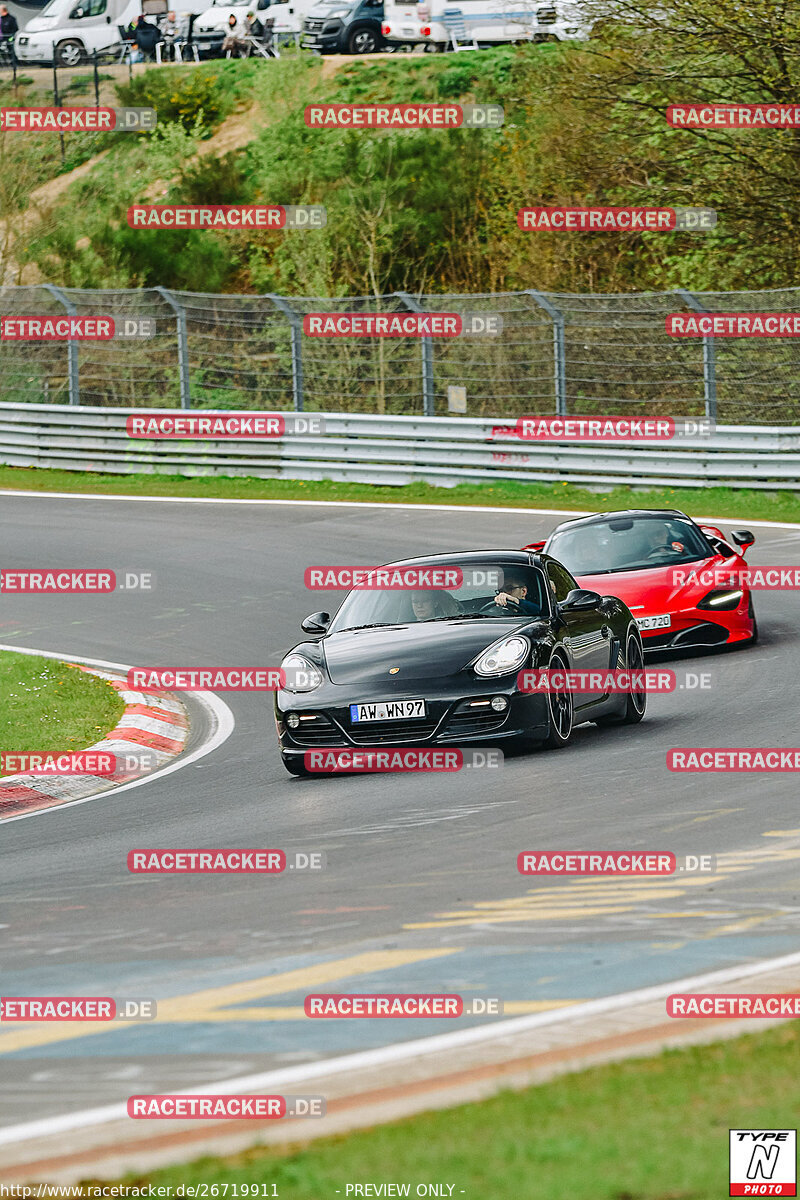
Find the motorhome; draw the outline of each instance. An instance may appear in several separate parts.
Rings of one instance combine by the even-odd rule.
[[[33,17],[15,37],[15,54],[20,63],[54,62],[61,66],[78,66],[95,52],[105,51],[122,42],[121,31],[138,18],[143,12],[154,20],[168,8],[166,0],[50,0],[39,16]],[[179,0],[174,6],[179,16],[201,11],[203,0]]]
[[[282,0],[278,4],[267,0],[241,0],[234,5],[228,2],[206,6],[194,24],[194,38],[201,54],[218,52],[229,30],[229,16],[234,15],[241,23],[248,12],[253,11],[262,22],[267,19],[274,19],[272,31],[274,39],[296,40],[302,31],[304,17],[318,0]]]
[[[382,33],[389,43],[422,43],[428,51],[441,51],[467,46],[477,46],[524,41],[583,39],[588,33],[576,15],[572,5],[561,1],[530,3],[526,0],[385,0]]]

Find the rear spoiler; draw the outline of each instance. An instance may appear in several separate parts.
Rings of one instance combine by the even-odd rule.
[[[537,552],[543,552],[547,538],[542,540],[533,542],[522,547],[521,549]]]

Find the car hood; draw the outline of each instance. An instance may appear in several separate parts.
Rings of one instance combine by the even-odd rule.
[[[456,675],[485,648],[504,635],[543,628],[541,622],[520,623],[518,619],[489,618],[485,620],[449,621],[393,626],[385,628],[344,631],[330,635],[322,641],[330,680],[336,684],[354,684],[384,679],[400,686],[412,680],[439,679]],[[390,667],[401,668],[394,676],[389,675]]]
[[[596,591],[603,595],[613,595],[622,600],[631,610],[634,616],[655,615],[670,612],[682,607],[694,607],[699,599],[712,589],[712,584],[695,580],[676,585],[671,582],[671,567],[660,566],[653,568],[615,572],[604,574],[575,576],[580,586]],[[742,561],[738,556],[733,560],[714,555],[707,559],[684,564],[675,564],[688,575],[692,572],[721,570],[728,566],[739,567]]]

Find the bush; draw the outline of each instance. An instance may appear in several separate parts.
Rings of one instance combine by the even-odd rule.
[[[121,102],[127,106],[155,108],[158,115],[158,123],[176,122],[189,132],[201,125],[209,132],[232,110],[235,99],[233,92],[221,84],[219,68],[206,67],[162,67],[155,70],[149,70],[129,83],[118,86],[117,91]]]

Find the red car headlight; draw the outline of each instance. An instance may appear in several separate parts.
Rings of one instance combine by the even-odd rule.
[[[742,589],[732,590],[725,590],[715,589],[706,594],[697,604],[697,608],[715,611],[726,611],[736,609],[742,601],[743,593]]]

